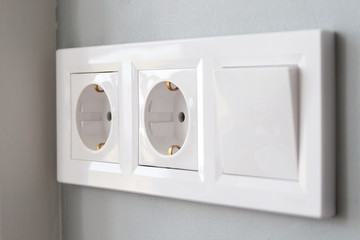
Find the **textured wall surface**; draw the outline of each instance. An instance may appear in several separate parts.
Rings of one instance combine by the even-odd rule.
[[[56,39],[56,19],[55,14],[56,0],[0,0],[0,236],[1,240],[52,240],[59,239],[59,185],[56,181],[56,145],[55,108],[55,61]]]
[[[341,239],[359,239],[360,231],[360,149],[358,145],[360,141],[360,98],[360,2],[356,0],[343,1],[339,0],[300,1],[276,0],[269,1],[251,0],[154,0],[150,1],[132,0],[58,0],[58,48],[63,48],[146,41],[267,32],[321,28],[336,31],[337,75],[337,216],[327,220],[317,220],[239,209],[112,191],[68,185],[62,185],[63,231],[64,240],[167,239],[312,239],[318,240]]]

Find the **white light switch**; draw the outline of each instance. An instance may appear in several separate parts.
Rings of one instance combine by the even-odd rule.
[[[298,85],[296,67],[288,66],[275,67],[232,68],[219,70],[215,72],[216,82],[217,126],[221,155],[224,166],[224,174],[230,174],[295,180],[299,177],[297,173],[298,153]]]

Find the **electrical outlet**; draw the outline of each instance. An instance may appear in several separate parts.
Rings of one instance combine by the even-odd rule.
[[[71,74],[71,157],[74,159],[98,161],[111,162],[118,162],[118,155],[117,157],[118,148],[118,73],[108,72],[110,73],[81,73]]]
[[[197,88],[196,69],[176,69],[174,70],[145,70],[139,71],[139,116],[140,120],[139,129],[139,165],[180,169],[193,170],[198,170],[197,151]]]

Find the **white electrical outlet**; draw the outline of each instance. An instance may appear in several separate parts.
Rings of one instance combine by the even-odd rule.
[[[139,71],[139,135],[139,165],[152,166],[191,170],[198,170],[198,155],[197,157],[198,148],[197,143],[198,139],[197,118],[197,74],[196,69],[178,69],[174,70],[145,70]]]
[[[71,158],[75,159],[110,162],[118,162],[118,82],[118,72],[108,72],[106,73],[79,73],[71,74],[71,84],[70,82],[71,93]]]
[[[334,92],[334,56],[333,33],[319,30],[209,38],[93,47],[59,50],[57,54],[57,107],[58,181],[63,182],[231,206],[319,218],[330,217],[335,213]]]

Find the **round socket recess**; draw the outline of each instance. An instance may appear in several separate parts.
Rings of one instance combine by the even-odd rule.
[[[144,116],[146,133],[152,145],[160,154],[167,155],[175,155],[182,148],[188,133],[188,126],[189,118],[187,105],[183,94],[180,88],[171,82],[161,82],[156,85],[153,88],[150,92],[146,101],[145,112]]]
[[[85,87],[81,93],[78,100],[76,110],[76,122],[78,133],[82,141],[86,147],[92,150],[99,150],[105,145],[110,133],[112,116],[110,107],[110,103],[108,97],[106,93],[98,84],[92,84]]]

